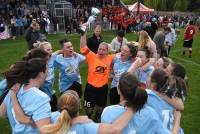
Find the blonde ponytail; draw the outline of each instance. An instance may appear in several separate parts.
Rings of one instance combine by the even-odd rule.
[[[67,132],[67,130],[71,127],[72,123],[71,125],[72,120],[68,112],[66,111],[68,110],[62,110],[62,111],[56,123],[54,124],[47,125],[43,126],[42,131],[43,133],[48,134],[64,134],[62,133]]]

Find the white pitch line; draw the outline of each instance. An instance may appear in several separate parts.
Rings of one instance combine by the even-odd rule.
[[[177,59],[181,61],[187,62],[197,66],[200,67],[200,64],[193,61],[184,59],[179,57],[171,56],[170,57]]]

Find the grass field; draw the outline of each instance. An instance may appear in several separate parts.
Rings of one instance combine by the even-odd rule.
[[[199,58],[200,54],[200,33],[197,34],[193,44],[193,56],[192,58],[188,58],[188,56],[182,56],[181,48],[182,46],[182,42],[183,30],[181,30],[181,33],[182,34],[178,35],[178,40],[170,55],[171,58],[175,61],[183,64],[186,68],[188,77],[189,77],[189,85],[190,87],[186,102],[185,103],[185,109],[182,115],[181,127],[184,129],[185,134],[200,134],[200,105],[199,107],[200,101],[200,88],[200,62]],[[7,69],[13,63],[18,60],[20,60],[27,50],[26,43],[23,37],[19,37],[14,41],[10,39],[8,40],[1,40],[0,43],[0,73],[1,73]],[[52,43],[54,51],[60,48],[59,44],[58,46],[58,41],[66,36],[65,34],[58,34],[54,35],[50,35],[48,36],[48,40]],[[8,121],[5,119],[0,119],[0,134],[7,134],[11,133],[11,130]],[[78,51],[79,53],[79,42],[80,38],[78,34],[74,34],[70,35],[66,35],[71,41],[77,53]],[[104,41],[109,42],[111,42],[112,38],[115,36],[115,32],[103,32],[103,37]],[[85,84],[87,72],[87,65],[83,64],[80,69],[83,82],[83,84]],[[131,41],[135,40],[136,39],[136,35],[132,33],[126,35],[126,38]],[[57,89],[57,84],[56,82],[55,88]],[[56,80],[58,76],[56,74]],[[88,34],[91,35],[91,33]]]

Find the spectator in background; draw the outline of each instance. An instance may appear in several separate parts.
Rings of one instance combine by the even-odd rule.
[[[144,29],[142,30],[146,31],[151,38],[152,40],[154,35],[155,35],[154,30],[151,26],[151,23],[150,22],[146,22],[145,25]]]
[[[50,21],[48,15],[44,15],[44,18],[43,18],[45,22],[45,32],[48,34],[50,31]]]
[[[127,42],[128,42],[126,38],[124,38],[125,34],[124,31],[120,30],[121,31],[117,31],[117,36],[112,40],[111,45],[111,51],[115,53],[118,52],[119,52],[119,51],[123,45],[127,44]]]
[[[156,18],[152,18],[150,22],[151,23],[151,27],[153,30],[151,36],[152,40],[153,39],[155,34],[156,34],[156,30],[158,30],[158,25],[156,23]]]
[[[16,17],[14,15],[11,19],[11,29],[12,39],[15,40],[16,39],[17,31]]]
[[[139,42],[139,48],[143,48],[147,47],[149,50],[151,54],[151,56],[149,57],[157,59],[157,54],[156,45],[148,34],[147,32],[142,30],[142,31],[139,32],[139,39],[138,44]]]
[[[25,38],[28,44],[26,45],[28,45],[28,49],[30,50],[34,48],[33,44],[40,40],[40,31],[39,33],[40,29],[40,25],[35,21],[37,20],[34,20],[29,28],[26,33]]]
[[[168,57],[172,46],[175,44],[176,39],[175,35],[176,37],[175,30],[172,28],[168,27],[169,28],[171,32],[170,31],[167,35],[166,33],[165,39],[165,43],[167,51],[167,52]],[[170,25],[170,24],[171,23],[167,24]],[[170,26],[172,27],[172,25]]]
[[[100,25],[96,25],[95,27],[93,36],[87,39],[87,46],[90,50],[96,54],[99,47],[99,45],[102,41],[103,43],[103,40],[101,34],[102,29]]]
[[[171,33],[171,29],[170,28],[166,28],[165,26],[164,31],[160,31],[156,33],[153,39],[154,43],[155,42],[157,50],[158,55],[158,59],[160,57],[167,56],[165,45],[165,35],[169,33],[170,31]]]
[[[24,24],[25,22],[23,18],[22,17],[18,17],[16,21],[17,27],[18,27],[18,31],[19,35],[23,35],[24,31]]]

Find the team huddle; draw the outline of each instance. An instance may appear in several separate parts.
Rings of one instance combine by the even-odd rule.
[[[173,62],[164,51],[162,46],[160,47],[151,38],[146,31],[140,31],[138,35],[138,42],[128,42],[123,31],[118,31],[116,37],[112,40],[111,44],[104,42],[101,33],[101,26],[97,25],[94,30],[94,35],[88,39],[85,32],[80,38],[80,53],[75,52],[72,44],[69,39],[62,39],[59,43],[62,49],[52,52],[52,47],[50,42],[41,42],[33,44],[34,48],[28,51],[21,61],[15,63],[4,73],[5,79],[0,82],[0,94],[1,96],[0,117],[8,118],[14,134],[23,134],[21,133],[34,134],[40,133],[49,134],[108,134],[114,134],[118,133],[129,134],[182,134],[184,133],[180,126],[181,117],[181,113],[184,109],[184,102],[186,98],[188,87],[185,67],[178,63]],[[79,68],[81,64],[87,64],[87,79],[86,86],[83,87]],[[59,72],[59,98],[55,95],[54,85],[55,77],[54,72],[57,68]],[[80,115],[80,108],[83,107],[87,116]],[[165,27],[164,32],[167,34],[172,31]],[[190,40],[185,39],[184,47],[188,47],[187,45]],[[84,105],[80,106],[82,96],[84,100]],[[188,49],[190,55],[192,50]],[[108,100],[110,105],[107,104]]]

